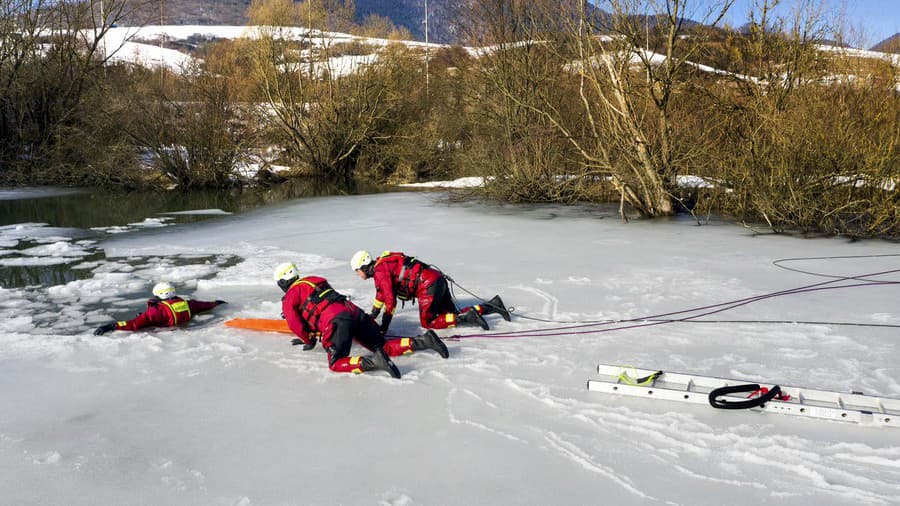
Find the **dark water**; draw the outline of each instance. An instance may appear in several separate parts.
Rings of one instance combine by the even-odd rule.
[[[110,236],[110,232],[102,227],[126,227],[130,224],[139,223],[148,218],[166,218],[167,225],[211,219],[220,219],[222,215],[166,215],[161,213],[195,210],[217,209],[231,213],[237,213],[291,199],[321,196],[379,192],[378,187],[352,187],[308,179],[297,179],[266,190],[236,191],[219,191],[116,193],[94,189],[86,189],[47,197],[43,191],[25,192],[30,198],[0,199],[0,241],[3,237],[3,229],[25,223],[43,223],[51,227],[66,228],[59,235],[72,238],[71,244],[85,240],[99,242]],[[93,270],[84,265],[107,260],[102,249],[86,244],[81,247],[89,253],[85,256],[66,258],[66,262],[52,265],[0,265],[0,287],[50,286],[93,277]],[[39,239],[20,239],[17,245],[0,257],[7,260],[18,257],[17,251],[47,245]],[[212,258],[173,259],[176,265],[209,262]],[[218,263],[225,262],[226,266],[241,261],[236,258],[220,259]],[[141,233],[140,227],[131,227],[130,233]],[[5,193],[15,190],[7,188]]]
[[[319,196],[373,193],[380,191],[379,187],[348,186],[308,179],[296,179],[267,190],[226,191],[204,190],[185,193],[177,192],[112,193],[107,191],[86,189],[78,193],[56,196],[9,200],[0,200],[0,226],[28,222],[46,223],[55,227],[85,228],[126,225],[168,212],[203,209],[216,209],[236,213],[290,199]],[[178,221],[189,221],[209,218],[209,216],[179,216]]]

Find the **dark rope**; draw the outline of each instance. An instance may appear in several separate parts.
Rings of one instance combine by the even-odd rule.
[[[744,400],[736,401],[735,400],[729,401],[722,399],[718,399],[718,397],[733,393],[754,392],[758,392],[761,388],[759,384],[745,384],[720,387],[713,390],[708,394],[708,399],[711,406],[718,409],[748,409],[756,407],[761,407],[767,402],[781,395],[781,391],[780,386],[776,385],[761,395]]]

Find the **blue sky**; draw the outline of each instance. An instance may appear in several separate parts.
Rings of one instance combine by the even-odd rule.
[[[831,15],[836,16],[843,14],[848,23],[847,28],[856,32],[862,31],[864,45],[868,47],[900,31],[900,0],[822,0]],[[756,2],[752,0],[737,0],[731,10],[728,21],[738,26],[744,24],[748,18],[748,12]],[[781,11],[785,13],[791,12],[796,6],[798,0],[782,0]]]
[[[900,0],[812,0],[818,2],[823,2],[832,18],[844,12],[847,23],[847,28],[857,33],[862,29],[862,42],[856,40],[852,37],[847,41],[867,48],[884,39],[900,31]],[[726,21],[735,26],[740,26],[746,23],[750,9],[757,4],[759,0],[737,0],[727,16]],[[721,2],[721,0],[691,0],[691,8],[687,16],[699,21],[705,6]],[[778,11],[788,15],[796,6],[799,0],[782,0]],[[594,3],[602,7],[608,2],[604,0],[594,0]],[[691,16],[691,12],[698,14]]]

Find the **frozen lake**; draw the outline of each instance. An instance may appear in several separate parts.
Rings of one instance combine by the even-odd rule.
[[[900,398],[900,248],[896,243],[760,236],[733,224],[714,222],[701,226],[686,218],[621,223],[613,212],[578,207],[445,204],[441,194],[393,193],[378,195],[308,198],[195,222],[143,226],[78,242],[85,229],[52,230],[35,224],[0,229],[0,242],[36,241],[30,258],[74,259],[86,275],[63,283],[2,288],[0,315],[0,495],[6,504],[392,504],[778,504],[900,504],[900,430],[658,401],[615,397],[585,390],[599,362]],[[352,273],[348,260],[357,249],[405,251],[438,266],[465,289],[484,298],[498,293],[515,309],[512,323],[490,315],[491,333],[469,328],[443,330],[452,357],[423,353],[396,359],[404,378],[395,381],[383,374],[348,375],[329,372],[322,347],[306,353],[290,345],[288,336],[255,333],[222,326],[225,317],[279,317],[281,292],[270,279],[275,264],[294,260],[303,273],[321,275],[367,310],[375,289]],[[97,324],[134,316],[156,280],[169,279],[187,296],[230,301],[198,324],[184,329],[91,335]],[[768,298],[694,320],[610,331],[610,325],[554,330],[588,321],[635,319],[715,305],[820,283],[829,288]],[[407,304],[395,317],[391,334],[419,334],[417,308]],[[455,293],[463,305],[478,300],[459,288]],[[99,258],[82,260],[81,250],[102,251]],[[518,330],[555,335],[516,337]]]

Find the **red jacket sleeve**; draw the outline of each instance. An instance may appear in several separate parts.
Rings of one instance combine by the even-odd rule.
[[[187,300],[190,310],[191,314],[193,315],[200,312],[207,311],[217,306],[217,303],[213,301]]]
[[[396,307],[396,295],[394,291],[394,286],[393,277],[390,271],[388,263],[380,265],[376,265],[373,277],[376,290],[374,305],[376,309],[383,309],[385,314],[393,314]]]
[[[302,284],[291,288],[285,295],[282,301],[282,310],[289,327],[305,344],[309,344],[309,336],[298,309],[300,305]]]
[[[164,326],[169,324],[168,319],[164,309],[158,305],[148,306],[147,311],[138,315],[136,318],[126,321],[120,321],[116,323],[116,330],[124,330],[135,331],[144,328],[154,326]]]

